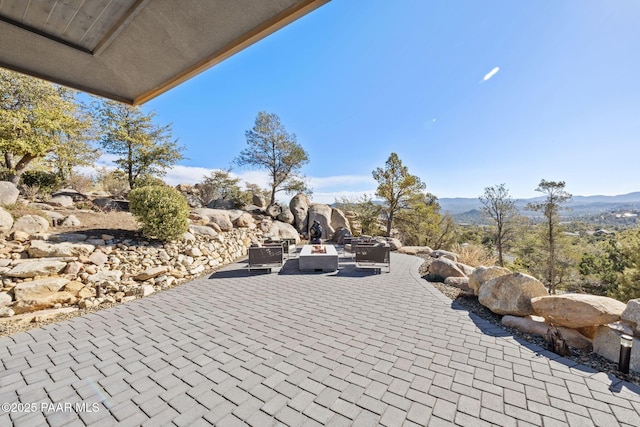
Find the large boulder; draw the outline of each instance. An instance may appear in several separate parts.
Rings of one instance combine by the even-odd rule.
[[[478,295],[478,292],[482,284],[496,277],[512,273],[509,269],[503,267],[495,266],[486,267],[484,266],[478,266],[469,276],[469,286],[473,291],[475,295]]]
[[[199,215],[208,219],[210,223],[215,224],[219,227],[221,231],[229,231],[233,229],[233,224],[231,220],[227,211],[218,209],[202,208],[194,210],[194,212]]]
[[[400,253],[406,254],[410,255],[429,254],[433,251],[430,247],[426,246],[403,246],[398,249],[399,254]]]
[[[497,277],[486,282],[480,287],[478,294],[478,299],[480,303],[496,314],[522,316],[526,316],[535,313],[532,304],[532,298],[546,296],[548,293],[544,285],[539,281],[533,277],[522,273],[512,273]]]
[[[61,189],[54,192],[50,195],[54,198],[60,196],[68,197],[72,199],[73,202],[77,202],[87,200],[88,197],[86,195],[79,192],[73,189],[67,188],[63,189]]]
[[[9,205],[16,203],[17,199],[19,195],[19,191],[16,186],[12,183],[7,181],[0,181],[0,206],[4,206]]]
[[[462,290],[466,292],[470,292],[471,290],[468,285],[469,281],[469,277],[449,277],[444,280],[444,284],[455,287]]]
[[[54,278],[47,278],[35,280],[28,282],[19,283],[13,288],[15,300],[19,301],[31,299],[36,294],[40,294],[52,292],[57,292],[63,289],[70,281],[68,279],[60,277],[56,277]]]
[[[58,196],[53,197],[49,200],[49,204],[53,205],[54,206],[58,206],[67,208],[72,207],[74,203],[73,199],[69,196],[62,195],[58,195]]]
[[[13,311],[17,314],[32,312],[54,307],[58,304],[72,304],[76,302],[76,298],[72,293],[64,291],[52,292],[35,295],[32,299],[20,301],[17,301],[12,307]]]
[[[640,336],[640,299],[632,299],[627,302],[627,305],[621,316],[622,323],[629,326],[634,332],[638,336]]]
[[[4,273],[7,277],[29,278],[39,276],[47,276],[61,272],[66,267],[67,263],[59,260],[38,259],[34,260],[27,260],[16,265],[9,271]]]
[[[544,319],[536,316],[532,317],[519,317],[508,315],[502,317],[502,323],[504,326],[514,328],[524,333],[545,336],[549,330],[550,325],[544,322]],[[561,327],[558,327],[557,330],[570,348],[583,349],[592,349],[592,344],[591,340],[573,329]]]
[[[57,304],[68,303],[73,303],[77,300],[72,292],[61,291],[70,280],[62,278],[46,278],[17,284],[14,289],[15,302],[11,308],[17,314],[50,308]]]
[[[615,322],[619,320],[626,307],[625,303],[607,297],[583,294],[567,294],[563,295],[540,296],[531,301],[536,314],[545,318],[546,321],[555,325],[576,328],[598,325],[603,325]]]
[[[335,243],[339,245],[343,245],[344,243],[344,238],[347,236],[351,236],[351,232],[347,229],[343,228],[339,228],[334,232],[332,240]]]
[[[282,209],[281,213],[277,216],[277,219],[282,222],[290,224],[294,224],[295,220],[295,218],[293,214],[288,206],[283,206]]]
[[[2,208],[0,206],[0,233],[8,233],[11,229],[14,223],[14,221],[12,215],[8,212]]]
[[[193,194],[188,194],[182,193],[183,197],[185,197],[186,201],[190,208],[195,209],[204,207],[203,206],[203,204],[199,197]]]
[[[458,256],[454,253],[449,251],[442,250],[438,249],[440,250],[435,250],[430,253],[430,256],[434,258],[445,258],[449,259],[453,261],[457,261]]]
[[[235,206],[235,202],[232,200],[220,199],[216,199],[207,204],[207,208],[220,209],[233,209]]]
[[[308,214],[309,208],[311,203],[307,195],[300,193],[293,197],[290,202],[289,207],[294,216],[294,225],[299,233],[308,233]]]
[[[342,228],[349,230],[351,230],[350,224],[346,216],[343,211],[337,208],[332,208],[331,215],[331,227],[335,230]]]
[[[333,209],[328,205],[322,204],[313,204],[309,207],[308,218],[308,224],[311,225],[314,221],[318,221],[322,228],[322,232],[321,239],[331,239],[335,230],[331,225],[331,221],[332,213]],[[304,231],[308,233],[308,229]]]
[[[394,238],[390,237],[386,239],[391,249],[391,251],[397,251],[403,246],[401,241],[397,238]]]
[[[251,214],[247,212],[243,212],[234,222],[235,226],[239,228],[248,228],[253,229],[256,227],[254,218]]]
[[[271,218],[276,219],[282,212],[282,207],[278,202],[274,202],[267,207],[265,211],[267,215],[269,215]]]
[[[29,248],[27,252],[31,258],[69,257],[88,256],[95,250],[95,246],[90,244],[82,243],[72,243],[68,242],[58,243],[51,243],[41,240],[32,240]]]
[[[260,194],[253,194],[252,197],[252,204],[261,209],[265,208],[267,205],[266,201],[264,196]]]
[[[449,277],[466,277],[465,273],[460,269],[457,263],[447,258],[435,258],[429,266],[428,271],[430,275],[435,276],[439,278],[443,281]]]
[[[13,228],[14,231],[21,231],[30,234],[35,234],[42,233],[46,232],[49,228],[49,222],[44,218],[40,216],[36,215],[25,215],[21,217],[14,223]]]
[[[269,237],[277,239],[295,239],[296,244],[300,242],[300,237],[298,232],[293,225],[285,223],[278,221],[273,221],[267,233],[265,233],[265,237]]]
[[[262,218],[257,224],[257,228],[264,233],[269,233],[274,222],[271,218]]]
[[[193,225],[189,225],[189,230],[192,234],[197,235],[201,235],[205,236],[214,237],[218,235],[218,234],[212,227],[206,226]]]
[[[457,267],[468,277],[469,276],[473,273],[474,269],[474,267],[472,267],[466,264],[464,264],[460,262],[456,262]]]

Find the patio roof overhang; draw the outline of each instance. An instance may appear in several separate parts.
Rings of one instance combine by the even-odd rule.
[[[143,103],[215,65],[329,1],[324,0],[63,0],[0,0],[0,66],[104,97],[135,105]]]

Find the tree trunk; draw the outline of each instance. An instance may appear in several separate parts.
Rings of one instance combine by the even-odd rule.
[[[386,230],[386,237],[392,237],[390,236],[392,225],[393,217],[394,217],[393,213],[391,213],[388,218]]]
[[[15,185],[17,186],[19,183],[21,175],[23,174],[27,167],[30,163],[36,157],[29,154],[25,154],[14,166],[12,165],[10,169],[11,172],[8,175],[7,179]]]
[[[554,231],[553,227],[553,223],[550,219],[549,226],[549,266],[550,294],[556,294],[555,283],[555,244],[553,232]]]

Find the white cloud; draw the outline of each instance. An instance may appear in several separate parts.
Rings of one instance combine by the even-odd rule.
[[[357,191],[348,191],[326,192],[313,192],[312,197],[312,202],[316,203],[327,204],[333,204],[337,199],[346,198],[350,200],[356,200],[361,198],[363,194],[365,194],[370,197],[375,198],[375,189],[367,189],[369,190]]]
[[[335,202],[336,198],[359,199],[364,193],[373,198],[377,184],[371,175],[339,175],[324,177],[307,177],[307,181],[313,192],[312,198],[313,202],[330,204]],[[179,165],[174,165],[167,173],[163,179],[168,184],[174,186],[180,184],[194,184],[200,182],[204,176],[210,175],[214,171],[219,169]],[[263,188],[269,188],[269,177],[267,171],[232,171],[230,175],[241,179],[242,183],[251,183],[256,184]],[[103,167],[110,169],[115,169],[114,161],[119,157],[114,155],[104,154],[97,160],[95,168],[80,168],[77,172],[88,175],[95,175],[96,169]],[[284,203],[288,203],[292,195],[278,193],[278,200]]]
[[[308,177],[308,182],[313,189],[319,189],[332,188],[337,186],[341,188],[355,187],[364,185],[371,186],[375,184],[375,181],[371,175],[338,175],[340,176],[320,177]]]
[[[488,81],[490,79],[498,72],[500,68],[498,67],[494,67],[490,72],[486,74],[483,78],[484,81]]]
[[[243,171],[241,172],[231,172],[232,176],[239,178],[245,183],[249,183],[258,185],[262,188],[268,188],[270,180],[267,171]]]
[[[202,181],[203,177],[210,174],[217,169],[212,169],[179,165],[175,165],[169,170],[163,179],[165,182],[171,185],[186,184],[194,184]]]

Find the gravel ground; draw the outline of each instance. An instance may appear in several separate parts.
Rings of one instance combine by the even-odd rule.
[[[459,289],[440,282],[431,281],[428,273],[429,257],[423,256],[425,262],[420,268],[420,273],[423,278],[449,298],[455,301],[467,310],[488,321],[495,325],[500,327],[514,336],[538,345],[547,349],[547,344],[542,336],[529,334],[524,333],[516,329],[503,326],[501,322],[502,316],[494,313],[479,303],[478,298]],[[590,367],[601,372],[605,372],[632,383],[640,385],[640,375],[624,374],[618,370],[618,365],[599,355],[590,351],[571,349],[570,354],[565,357]]]

